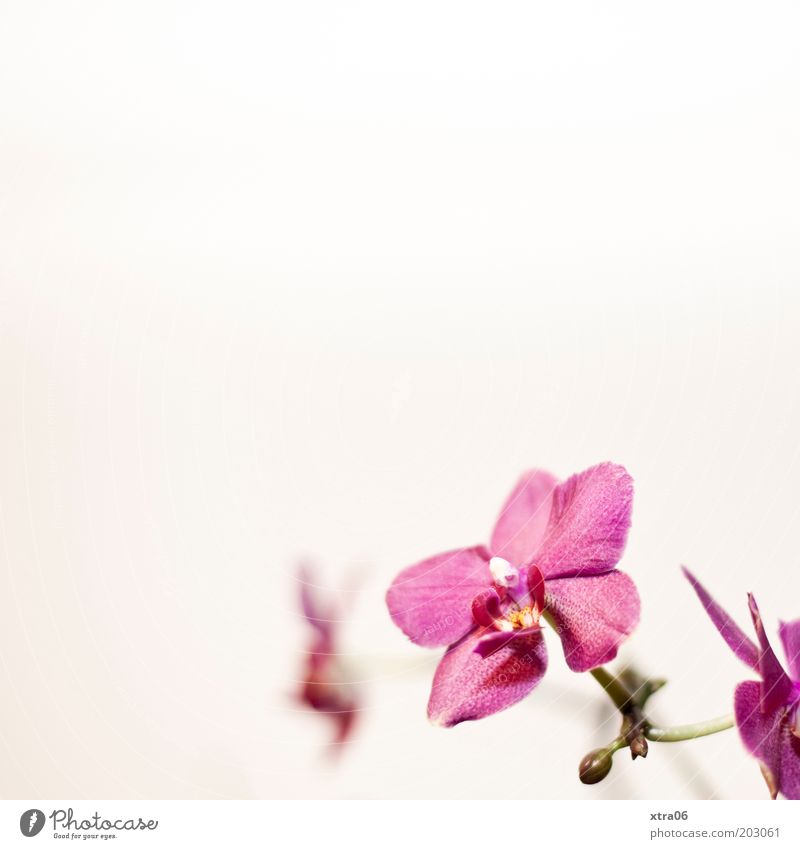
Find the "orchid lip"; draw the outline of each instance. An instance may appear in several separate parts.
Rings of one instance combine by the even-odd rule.
[[[540,627],[539,622],[542,610],[536,603],[526,605],[515,602],[509,606],[501,604],[501,599],[496,590],[492,589],[478,595],[473,601],[472,606],[473,619],[477,625],[508,633]],[[510,596],[504,595],[504,599],[513,601]]]

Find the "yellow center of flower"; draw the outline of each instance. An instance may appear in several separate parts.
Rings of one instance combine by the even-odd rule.
[[[533,627],[538,621],[538,613],[529,605],[524,607],[507,612],[505,618],[511,625],[513,630],[518,630],[524,628]]]

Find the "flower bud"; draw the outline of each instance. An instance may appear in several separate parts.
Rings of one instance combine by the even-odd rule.
[[[598,783],[604,779],[610,771],[613,763],[611,752],[605,748],[601,748],[592,751],[585,755],[579,766],[579,776],[582,783],[589,785]]]
[[[648,753],[648,743],[644,736],[638,735],[631,740],[630,745],[630,749],[632,757],[634,760],[638,757],[646,757]]]

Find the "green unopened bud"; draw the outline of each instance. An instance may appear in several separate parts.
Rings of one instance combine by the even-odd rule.
[[[613,763],[612,754],[606,747],[589,752],[581,761],[579,767],[579,776],[582,783],[589,785],[598,783],[604,779],[610,771]]]

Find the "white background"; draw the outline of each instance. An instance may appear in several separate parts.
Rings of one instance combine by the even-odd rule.
[[[729,711],[733,686],[747,674],[714,632],[677,568],[688,563],[744,625],[747,589],[755,591],[769,626],[800,615],[797,539],[800,162],[798,11],[796,3],[608,3],[62,2],[2,3],[0,33],[0,795],[25,798],[248,797],[763,797],[763,780],[732,732],[690,744],[660,745],[633,765],[622,752],[608,781],[592,789],[576,782],[579,757],[616,734],[594,681],[566,671],[556,640],[550,640],[551,671],[532,698],[500,716],[447,731],[427,726],[424,709],[436,653],[411,646],[387,619],[382,593],[400,567],[442,549],[485,541],[507,491],[523,469],[536,464],[564,476],[604,459],[624,463],[636,479],[634,524],[623,564],[641,588],[644,619],[624,656],[671,682],[652,704],[660,722],[691,722]],[[355,571],[363,580],[342,645],[365,691],[366,709],[352,747],[334,769],[320,755],[330,729],[291,701],[306,636],[296,608],[295,565],[300,555],[315,558],[330,589]]]

